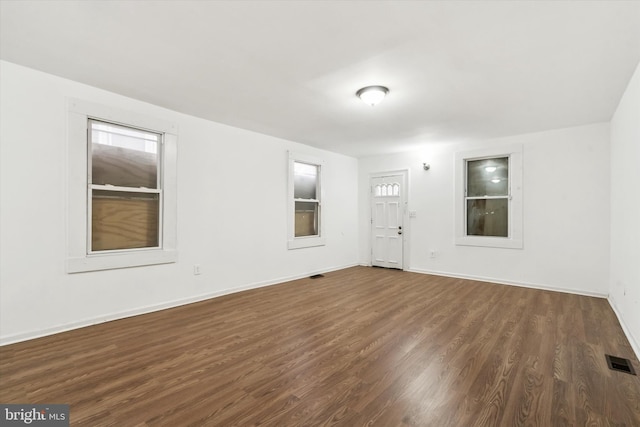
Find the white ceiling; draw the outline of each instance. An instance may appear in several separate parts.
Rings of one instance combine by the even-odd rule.
[[[636,1],[297,1],[1,1],[0,58],[199,117],[359,157],[415,149],[425,144],[491,138],[605,121],[609,121],[640,58],[640,2]],[[370,108],[355,97],[356,89],[373,84],[385,85],[391,90],[385,102]]]

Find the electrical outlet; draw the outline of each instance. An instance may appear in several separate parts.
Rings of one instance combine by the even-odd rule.
[[[201,268],[199,264],[195,264],[193,268],[193,274],[196,275],[200,275],[201,273]]]

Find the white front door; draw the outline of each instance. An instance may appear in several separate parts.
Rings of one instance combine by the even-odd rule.
[[[372,244],[372,266],[403,269],[403,247],[404,237],[403,222],[404,200],[406,200],[404,193],[404,175],[391,175],[389,176],[375,176],[371,178],[371,190],[372,212],[371,228]]]

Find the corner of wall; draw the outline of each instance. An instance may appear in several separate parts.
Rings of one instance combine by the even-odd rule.
[[[640,225],[637,220],[640,215],[640,198],[634,196],[638,191],[637,183],[640,182],[640,170],[637,166],[637,160],[640,156],[640,120],[640,62],[636,67],[610,123],[610,255],[609,296],[608,300],[618,319],[638,359],[640,360],[640,272],[637,261],[640,257],[640,247],[636,244],[640,237]]]

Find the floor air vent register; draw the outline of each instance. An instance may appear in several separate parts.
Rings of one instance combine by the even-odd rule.
[[[632,375],[636,375],[633,367],[629,359],[626,359],[606,354],[605,355],[608,367],[612,370],[627,373]]]

